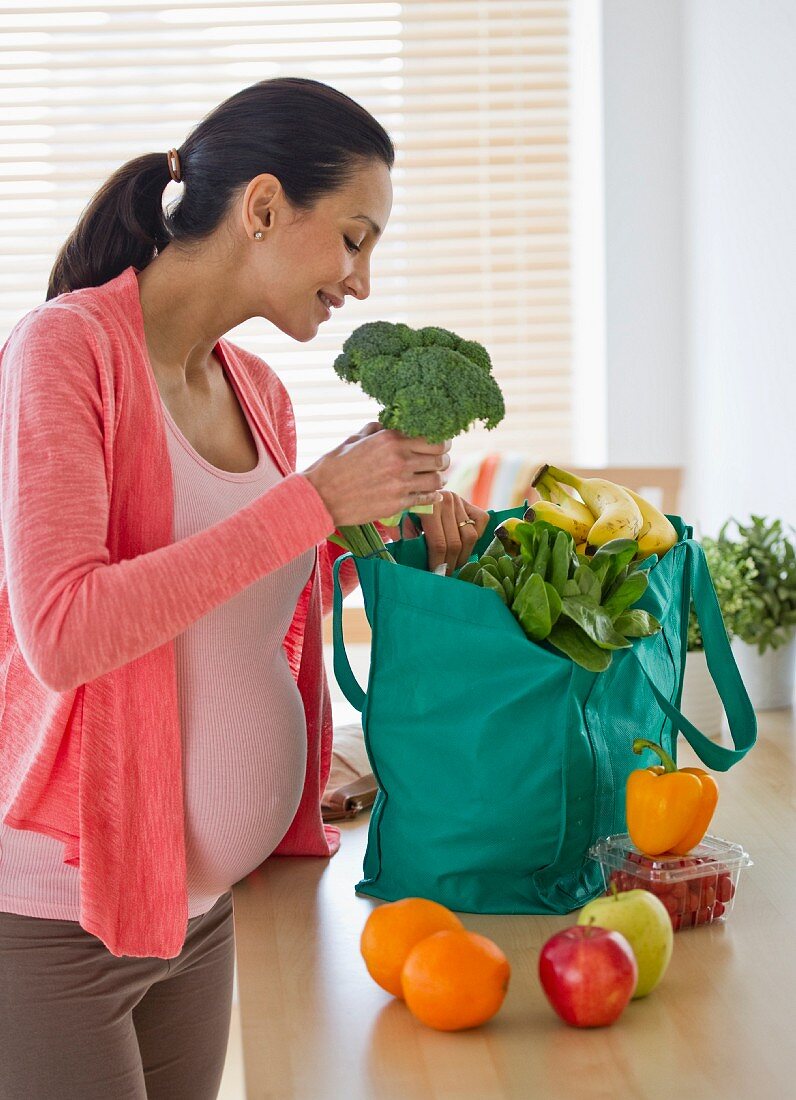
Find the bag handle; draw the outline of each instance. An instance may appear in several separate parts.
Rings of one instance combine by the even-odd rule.
[[[362,713],[366,700],[366,693],[362,690],[353,673],[345,648],[342,619],[343,596],[339,578],[339,570],[343,562],[354,556],[349,552],[336,558],[333,565],[333,665],[336,679],[346,699],[358,712]]]
[[[715,743],[698,730],[658,689],[645,667],[641,653],[643,646],[635,647],[633,651],[651,686],[658,703],[677,731],[681,732],[702,761],[713,770],[725,771],[743,758],[756,741],[757,719],[736,664],[702,546],[696,540],[686,539],[690,589],[702,635],[708,669],[723,703],[735,749],[730,749]]]
[[[355,556],[350,551],[336,558],[333,564],[333,666],[336,679],[346,699],[359,713],[363,712],[367,696],[354,676],[345,648],[342,620],[343,595],[339,580],[339,570],[344,561]],[[408,509],[402,513],[398,526],[402,534],[404,520],[408,515],[417,528],[421,529],[420,519]]]

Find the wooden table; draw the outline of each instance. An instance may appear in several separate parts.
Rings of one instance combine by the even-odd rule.
[[[271,858],[259,876],[237,885],[234,892],[242,1027],[248,1100],[455,1100],[459,1099],[608,1100],[669,1097],[784,1100],[796,1096],[796,1044],[793,1031],[796,979],[796,724],[792,710],[760,714],[759,742],[742,764],[720,777],[722,795],[711,832],[745,846],[755,865],[742,871],[737,899],[729,921],[676,934],[673,960],[661,986],[646,999],[632,1003],[611,1029],[570,1029],[553,1014],[538,984],[536,969],[540,947],[551,934],[575,922],[569,917],[463,915],[464,925],[497,941],[513,965],[510,989],[500,1012],[484,1028],[446,1034],[427,1029],[370,980],[357,949],[361,929],[376,900],[355,895],[366,840],[367,816],[344,826],[341,852],[331,860]],[[696,760],[681,740],[680,764]]]

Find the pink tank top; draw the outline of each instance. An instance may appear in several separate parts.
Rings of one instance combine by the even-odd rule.
[[[303,787],[306,763],[306,727],[302,700],[282,647],[300,595],[312,572],[315,550],[302,554],[203,616],[175,639],[178,695],[183,745],[183,775],[189,918],[206,912],[231,887],[266,859],[284,836],[296,812]],[[174,483],[174,541],[217,523],[264,493],[282,478],[257,430],[233,379],[227,374],[247,418],[258,449],[258,464],[250,472],[234,473],[213,467],[192,448],[163,404]],[[63,863],[63,843],[38,833],[17,830],[0,823],[0,911],[54,919],[79,920],[79,869]]]

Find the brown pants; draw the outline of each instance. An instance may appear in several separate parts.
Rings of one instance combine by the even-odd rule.
[[[170,960],[112,955],[98,938],[86,932],[77,922],[32,917],[0,912],[0,1100],[216,1100],[225,1062],[230,1025],[235,947],[231,890],[205,914],[189,920],[186,941],[179,956]]]

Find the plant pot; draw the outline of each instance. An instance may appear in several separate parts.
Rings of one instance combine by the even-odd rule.
[[[710,676],[704,651],[694,650],[687,653],[681,702],[681,709],[684,715],[702,732],[709,737],[719,737],[722,733],[724,718],[724,709],[718,692]]]
[[[733,652],[746,689],[755,710],[779,709],[791,706],[794,698],[796,671],[796,630],[793,630],[789,642],[775,650],[769,649],[761,656],[756,647],[735,638],[732,643]]]

